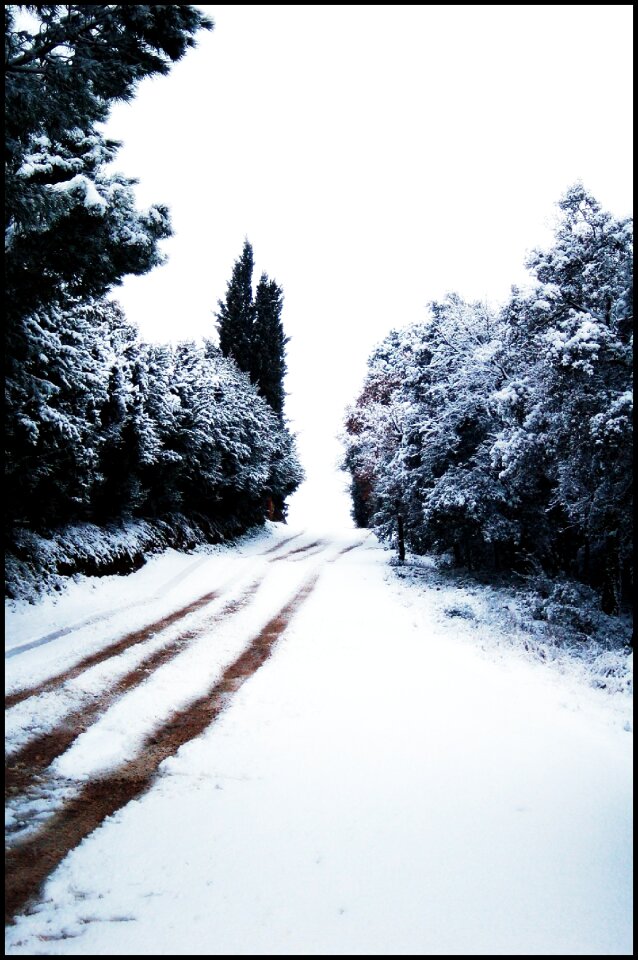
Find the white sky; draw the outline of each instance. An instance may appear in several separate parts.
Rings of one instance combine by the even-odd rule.
[[[505,298],[512,283],[525,281],[523,261],[529,247],[550,242],[554,205],[568,185],[580,178],[606,208],[620,215],[631,213],[632,157],[632,6],[298,5],[202,5],[216,25],[167,77],[144,80],[133,103],[115,107],[106,133],[125,142],[115,167],[138,180],[138,204],[168,203],[176,235],[163,245],[170,262],[142,278],[130,278],[115,294],[149,341],[212,335],[216,308],[247,235],[255,253],[255,281],[264,269],[285,291],[284,324],[290,337],[287,414],[300,435],[301,454],[311,475],[326,468],[338,451],[333,439],[341,424],[343,409],[358,394],[370,350],[391,328],[422,319],[426,302],[453,289],[469,298]]]

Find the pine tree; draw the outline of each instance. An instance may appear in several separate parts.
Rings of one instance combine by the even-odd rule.
[[[285,357],[285,347],[288,340],[284,334],[281,318],[283,303],[283,290],[263,272],[256,290],[255,301],[255,315],[253,331],[253,358],[251,370],[251,378],[258,388],[261,394],[278,416],[282,418],[285,395],[283,381],[286,370]]]
[[[157,242],[171,233],[167,209],[159,204],[142,213],[135,208],[132,180],[105,171],[119,144],[105,138],[95,125],[106,120],[111,102],[131,98],[140,79],[165,72],[193,46],[198,29],[210,29],[213,23],[190,5],[12,5],[5,8],[5,258],[6,308],[5,348],[7,381],[6,424],[6,464],[10,481],[9,516],[26,522],[47,511],[51,522],[63,522],[88,504],[96,467],[87,461],[93,447],[80,424],[83,409],[95,421],[98,403],[89,397],[100,376],[87,375],[98,352],[81,306],[93,304],[128,274],[143,274],[162,261]],[[25,9],[36,26],[18,19]],[[64,464],[67,479],[63,480],[58,464]]]
[[[21,5],[5,7],[5,207],[7,290],[11,321],[70,295],[74,297],[99,296],[129,273],[144,273],[160,261],[156,242],[170,234],[166,207],[154,206],[144,215],[135,210],[131,180],[104,173],[103,166],[113,159],[118,143],[104,138],[95,125],[106,120],[111,102],[131,99],[138,82],[145,76],[164,73],[194,45],[194,34],[201,28],[210,29],[213,24],[194,7],[183,5]],[[17,29],[15,13],[26,8],[37,21],[38,29]]]
[[[234,265],[231,279],[228,284],[225,301],[219,301],[218,323],[219,343],[222,354],[233,358],[239,368],[250,376],[254,368],[253,344],[254,310],[252,284],[252,277],[254,264],[252,247],[246,238],[241,255]]]

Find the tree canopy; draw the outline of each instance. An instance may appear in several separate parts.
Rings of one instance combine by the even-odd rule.
[[[283,305],[283,289],[265,273],[262,273],[254,295],[252,279],[254,262],[252,246],[246,238],[240,258],[235,262],[224,301],[220,300],[217,316],[220,348],[224,356],[232,357],[241,370],[245,371],[273,410],[282,418],[285,397],[284,378],[286,371],[285,350],[288,339],[285,335],[281,316]]]
[[[100,127],[113,101],[130,99],[142,78],[164,73],[194,45],[197,32],[214,26],[197,7],[186,5],[12,5],[5,8],[6,147],[5,262],[8,314],[6,330],[6,530],[12,550],[24,529],[42,533],[79,522],[105,523],[136,517],[162,521],[176,512],[205,519],[216,536],[235,533],[265,519],[273,496],[282,500],[298,486],[302,475],[291,438],[282,421],[244,371],[239,357],[226,358],[214,344],[145,345],[118,305],[107,297],[127,274],[143,274],[164,260],[157,244],[171,233],[168,209],[160,203],[143,212],[135,206],[134,181],[106,170],[120,144],[104,137]]]
[[[470,302],[453,293],[440,303],[431,303],[424,323],[391,333],[370,357],[366,383],[346,418],[346,467],[351,472],[354,518],[386,538],[395,537],[398,513],[406,522],[406,537],[412,550],[448,552],[467,567],[482,566],[523,570],[537,566],[550,573],[564,572],[599,587],[605,612],[619,612],[621,596],[629,594],[632,572],[632,222],[613,217],[579,184],[573,185],[559,202],[560,220],[551,249],[533,251],[527,262],[536,282],[528,292],[515,289],[501,310]]]

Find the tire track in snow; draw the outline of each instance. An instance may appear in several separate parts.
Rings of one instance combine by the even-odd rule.
[[[361,546],[364,540],[360,540],[348,545],[338,551],[334,556],[327,559],[325,563],[333,563],[346,553]],[[319,541],[320,546],[316,549],[297,557],[293,557],[290,562],[300,562],[304,561],[310,557],[316,556],[324,551],[326,543],[326,541]],[[314,544],[312,544],[306,549],[310,551]]]
[[[131,647],[147,640],[157,633],[223,596],[226,588],[219,588],[197,598],[188,604],[150,624],[128,634],[118,640],[83,658],[73,666],[31,687],[8,694],[5,698],[5,710],[29,698],[55,689],[67,681],[74,678],[87,669],[120,654]]]
[[[155,634],[168,627],[223,595],[228,585],[201,596],[188,604],[150,624],[140,628],[80,660],[73,666],[35,685],[5,695],[5,710],[10,708],[30,698],[56,689],[64,683],[74,678],[87,669],[120,654],[131,647],[145,641]],[[98,622],[138,604],[132,604],[109,614],[105,613],[73,626],[56,632],[22,647],[19,652],[44,643],[93,623]],[[316,540],[311,543],[294,549],[279,556],[271,557],[268,562],[272,563],[313,551],[308,555],[313,556],[321,552],[326,543],[326,540]],[[302,535],[298,534],[283,541],[258,556],[263,557]],[[194,569],[191,567],[176,579],[182,579]],[[359,545],[358,543],[345,548],[337,556]]]
[[[134,601],[123,606],[100,613],[71,625],[57,630],[40,638],[30,641],[15,647],[5,653],[5,660],[69,634],[99,622],[107,620],[130,609],[148,604],[162,598],[168,589],[172,588],[185,579],[208,559],[208,557],[201,557],[178,575],[172,578],[153,594],[141,600]]]
[[[153,652],[106,690],[96,695],[93,701],[66,716],[52,729],[30,741],[9,757],[5,765],[5,797],[14,799],[29,789],[52,762],[69,748],[76,738],[109,709],[115,700],[144,681],[161,666],[171,661],[192,642],[216,623],[233,615],[250,602],[263,580],[262,576],[249,585],[238,597],[228,602],[215,614],[181,634],[161,648]]]
[[[263,628],[238,657],[227,667],[222,676],[208,692],[174,714],[148,737],[137,757],[106,776],[85,784],[41,830],[7,852],[5,863],[5,919],[10,922],[39,896],[42,884],[72,849],[103,823],[105,819],[148,790],[152,785],[159,765],[186,743],[201,735],[229,703],[232,696],[264,663],[296,612],[313,590],[319,578],[319,572],[314,572],[297,592]]]
[[[338,552],[334,557],[327,561],[328,562],[333,563],[342,556],[347,553],[360,546],[364,543],[367,538],[363,538],[362,540],[351,544],[340,550]]]
[[[144,599],[138,600],[117,608],[102,612],[52,632],[42,637],[26,642],[15,647],[5,653],[5,661],[16,656],[91,625],[108,620],[121,613],[134,608],[146,605],[163,598],[167,590],[175,587],[189,576],[210,557],[205,556],[199,558],[180,573],[171,578],[157,591]],[[263,557],[275,552],[285,545],[304,534],[300,533],[280,541],[268,549],[254,556]]]
[[[272,563],[290,558],[294,555],[305,553],[318,547],[323,547],[327,541],[321,540],[317,540],[304,546],[293,549],[282,555],[271,558],[270,562]]]
[[[275,552],[285,545],[289,543],[293,540],[297,539],[303,534],[299,533],[287,538],[280,541],[275,545],[262,553],[258,556],[266,556]]]

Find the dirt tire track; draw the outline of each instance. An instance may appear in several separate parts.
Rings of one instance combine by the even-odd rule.
[[[319,578],[319,573],[314,573],[285,605],[264,627],[234,662],[227,667],[219,681],[204,695],[173,715],[146,740],[138,756],[109,775],[87,784],[37,833],[7,852],[5,862],[5,919],[8,924],[38,897],[43,883],[69,852],[98,827],[105,819],[148,790],[152,784],[159,765],[186,743],[200,735],[219,715],[242,684],[262,666],[295,613],[313,590]]]
[[[147,679],[150,674],[173,659],[186,648],[189,643],[215,624],[237,612],[250,601],[263,581],[261,577],[248,586],[241,594],[204,622],[183,633],[165,646],[151,654],[104,692],[96,696],[93,702],[64,717],[53,729],[30,741],[9,757],[5,764],[5,798],[12,798],[28,790],[47,767],[59,756],[120,697]]]
[[[206,561],[207,557],[201,557],[191,564],[179,574],[173,577],[168,581],[155,593],[143,599],[131,602],[123,606],[106,611],[100,613],[36,639],[24,643],[11,649],[5,653],[5,660],[10,659],[27,651],[35,648],[99,622],[111,619],[115,616],[128,610],[155,602],[163,597],[168,589],[171,589],[191,575],[194,570]]]
[[[67,681],[74,678],[87,669],[123,652],[133,646],[147,640],[153,635],[163,630],[222,596],[224,592],[218,589],[206,594],[149,625],[126,635],[113,643],[85,657],[72,667],[34,686],[10,694],[5,697],[5,710],[29,698],[55,689]]]
[[[154,634],[164,629],[223,595],[223,589],[218,589],[204,595],[153,623],[128,634],[106,647],[84,658],[72,667],[34,686],[17,691],[5,696],[5,710],[29,698],[55,689],[67,680],[72,679],[85,670],[123,652],[131,646],[149,639]],[[293,554],[304,552],[318,546],[322,541],[315,542],[277,557],[271,558],[269,562],[285,559]],[[259,556],[264,556],[283,546],[281,542]],[[302,535],[298,534],[282,542],[287,543]],[[94,621],[88,621],[78,626],[79,629]],[[109,619],[106,615],[98,619]]]
[[[165,595],[167,589],[171,589],[189,576],[209,558],[205,556],[199,558],[184,570],[169,580],[156,593],[144,598],[114,609],[89,617],[70,626],[61,628],[43,636],[19,645],[5,652],[5,660],[10,659],[18,655],[96,623],[108,620],[119,614],[136,607],[147,605],[160,599]],[[253,555],[257,557],[263,557],[275,552],[285,545],[301,536],[303,536],[299,533],[284,539],[263,552]]]
[[[109,610],[87,618],[70,626],[61,628],[43,636],[19,645],[5,652],[5,660],[10,659],[18,655],[96,623],[108,620],[117,615],[130,609],[149,604],[163,597],[167,589],[172,588],[192,574],[194,570],[205,562],[208,557],[204,556],[199,558],[179,574],[173,577],[156,593],[141,600],[134,601],[121,607]],[[275,552],[285,545],[301,536],[300,533],[284,539],[261,553],[254,555],[258,557],[263,557]]]
[[[342,549],[332,558],[327,562],[334,563],[338,559],[345,554],[362,545],[363,541],[361,541],[349,545]]]
[[[273,557],[269,562],[273,563],[278,561],[287,559],[295,555],[307,552],[317,547],[325,545],[325,541],[321,540],[317,540],[305,546],[296,548],[280,556]]]
[[[282,540],[270,548],[262,552],[259,556],[263,557],[276,552],[282,547],[287,544],[294,540],[298,538],[303,535],[300,533]]]

